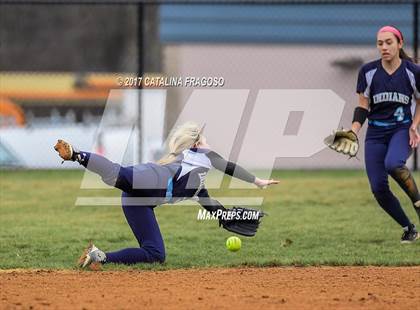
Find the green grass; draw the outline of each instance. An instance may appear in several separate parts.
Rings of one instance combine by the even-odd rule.
[[[108,269],[142,268],[165,269],[191,267],[228,266],[327,265],[420,265],[420,242],[413,245],[399,245],[401,229],[378,207],[371,194],[365,173],[361,171],[276,171],[273,176],[282,180],[281,184],[262,191],[237,190],[212,192],[217,195],[246,196],[264,195],[265,199],[262,209],[268,213],[256,237],[252,238],[242,237],[242,249],[235,253],[228,252],[224,245],[226,238],[232,234],[218,227],[215,221],[196,221],[198,206],[166,205],[155,209],[166,244],[167,260],[164,265],[138,265],[131,267],[108,265]],[[74,263],[88,240],[93,239],[98,246],[107,251],[138,245],[118,206],[74,206],[77,196],[119,196],[118,190],[79,190],[83,171],[59,171],[0,171],[0,268],[74,268]],[[416,215],[408,199],[392,181],[392,187],[404,206],[409,216],[417,223]],[[282,246],[286,238],[294,241],[289,247]],[[414,178],[419,179],[418,172]]]

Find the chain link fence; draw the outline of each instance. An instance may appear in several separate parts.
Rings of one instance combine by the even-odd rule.
[[[204,1],[87,1],[0,1],[0,162],[1,167],[54,168],[60,164],[51,148],[57,138],[66,138],[78,145],[111,156],[117,151],[128,151],[119,142],[131,140],[132,147],[130,161],[156,160],[162,152],[162,144],[167,134],[203,87],[168,84],[163,78],[223,78],[223,87],[217,90],[248,90],[236,127],[233,135],[217,133],[212,144],[223,149],[224,155],[248,165],[255,162],[255,153],[241,154],[242,144],[250,127],[261,90],[330,90],[345,102],[342,113],[338,118],[327,110],[319,120],[320,124],[335,116],[336,127],[349,127],[357,97],[355,91],[358,70],[363,63],[379,57],[375,44],[376,31],[385,24],[393,24],[403,31],[407,53],[414,55],[418,53],[418,1],[243,1],[216,2]],[[279,168],[363,168],[363,160],[346,161],[325,149],[308,156],[278,157],[274,164]],[[259,137],[269,148],[286,131],[297,137],[304,116],[298,110],[290,115],[284,132],[272,133]],[[197,118],[201,121],[229,122],[228,109],[216,105]],[[281,97],[277,105],[267,112],[270,116],[283,114]],[[229,144],[226,136],[234,136],[233,147],[223,147]],[[34,154],[29,161],[26,156],[28,144]],[[146,89],[145,97],[132,89]],[[271,161],[267,160],[259,166],[270,168]]]

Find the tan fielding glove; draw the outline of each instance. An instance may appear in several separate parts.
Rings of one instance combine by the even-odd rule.
[[[340,153],[354,157],[356,156],[359,149],[359,143],[357,135],[351,130],[341,129],[343,130],[338,130],[324,139],[324,142],[328,147],[337,152]]]

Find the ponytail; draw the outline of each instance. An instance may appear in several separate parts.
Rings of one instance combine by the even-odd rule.
[[[186,122],[175,129],[169,138],[168,144],[169,152],[158,161],[158,164],[165,165],[174,162],[177,158],[183,151],[192,147],[197,143],[202,142],[202,135],[203,127],[201,127],[197,124],[193,122]]]
[[[414,62],[413,58],[408,55],[402,47],[399,51],[399,57],[402,59],[404,59],[411,62]],[[390,26],[393,28],[397,30],[398,31],[396,35],[394,32],[394,36],[396,37],[398,43],[400,43],[405,40],[404,39],[402,32],[396,27],[394,26]],[[397,35],[399,32],[400,36]]]
[[[399,52],[399,57],[402,59],[409,60],[407,61],[414,62],[413,58],[408,55],[404,50],[402,47]]]

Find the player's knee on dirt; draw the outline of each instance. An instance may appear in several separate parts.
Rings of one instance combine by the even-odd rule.
[[[149,262],[154,262],[163,263],[165,262],[166,256],[165,250],[164,248],[152,247],[148,246],[150,247],[143,247],[144,250],[148,252],[151,261]]]
[[[155,254],[156,261],[160,263],[164,263],[166,259],[166,255],[165,252],[159,252],[156,256]]]

